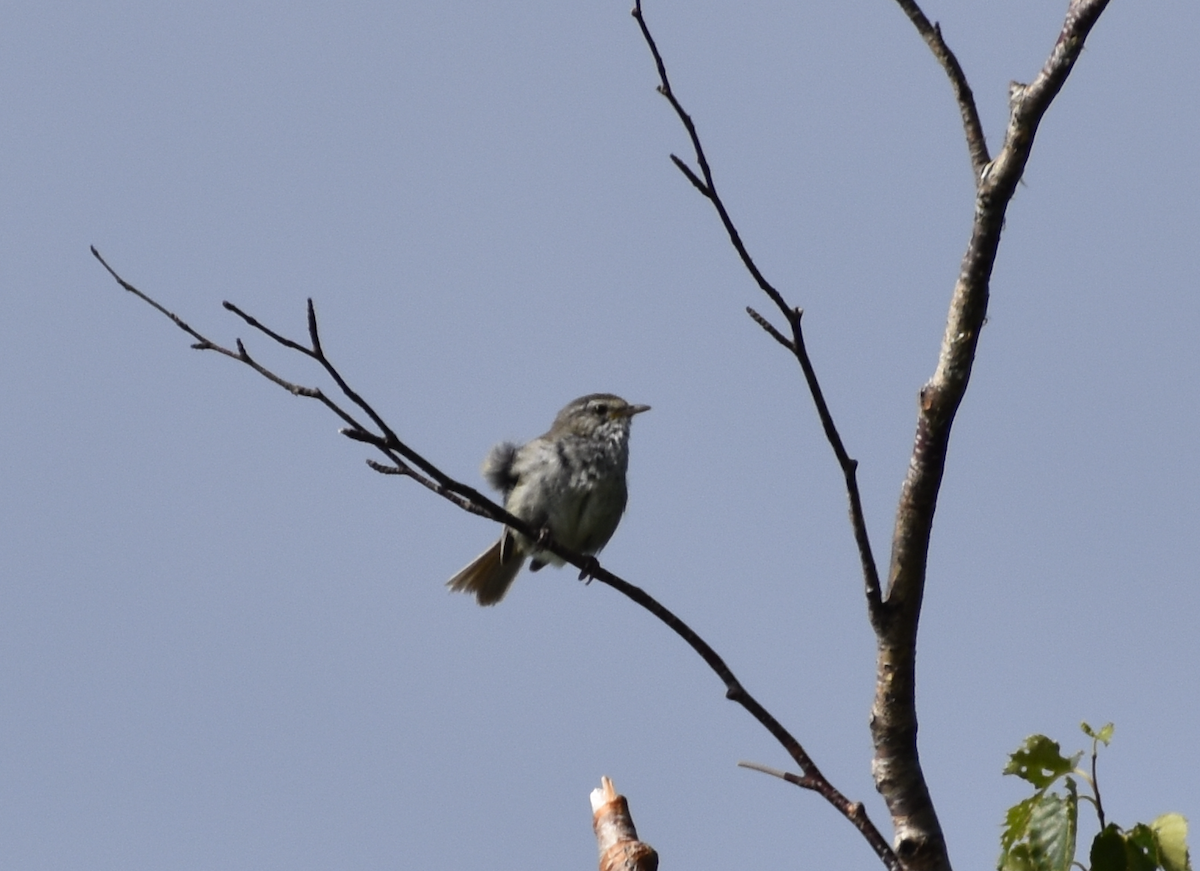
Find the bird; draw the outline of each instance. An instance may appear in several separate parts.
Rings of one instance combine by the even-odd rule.
[[[504,441],[492,447],[484,461],[481,472],[489,484],[504,495],[504,508],[566,549],[593,556],[605,546],[617,528],[627,502],[628,443],[632,418],[650,409],[648,405],[632,404],[613,394],[596,393],[577,398],[559,411],[548,432],[522,445]],[[539,547],[540,538],[535,540],[506,526],[497,542],[446,582],[451,591],[474,594],[479,606],[492,606],[502,600],[528,557],[533,572],[549,564],[560,566],[566,561]]]

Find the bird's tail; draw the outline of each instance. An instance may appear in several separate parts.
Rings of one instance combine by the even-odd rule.
[[[473,593],[479,605],[488,606],[496,604],[504,597],[524,563],[526,557],[519,547],[503,547],[507,530],[501,539],[450,579],[446,584],[452,591]]]

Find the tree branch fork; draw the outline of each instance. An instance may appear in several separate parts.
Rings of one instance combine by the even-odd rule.
[[[975,100],[963,70],[937,23],[931,23],[915,0],[896,0],[947,75],[960,115],[977,193],[971,236],[952,295],[938,364],[930,381],[921,389],[917,426],[911,457],[896,513],[886,591],[882,591],[856,481],[857,463],[849,457],[831,415],[804,344],[801,308],[791,306],[756,266],[721,197],[694,122],[672,88],[664,60],[643,16],[642,0],[636,0],[632,12],[653,59],[659,78],[658,92],[667,99],[689,138],[698,172],[676,154],[669,155],[673,164],[713,207],[746,271],[783,317],[789,330],[781,331],[752,307],[746,310],[753,320],[798,360],[827,439],[844,474],[853,535],[859,552],[869,617],[877,639],[876,695],[869,721],[876,751],[872,766],[876,785],[893,816],[895,853],[906,867],[946,871],[951,868],[944,837],[918,760],[915,691],[916,638],[933,519],[945,465],[951,428],[967,387],[987,309],[990,279],[1009,203],[1026,166],[1039,123],[1069,75],[1091,29],[1109,0],[1071,0],[1062,28],[1046,63],[1030,85],[1014,83],[1010,89],[1009,120],[1003,145],[995,158],[990,157]]]
[[[543,540],[545,548],[580,570],[580,576],[607,584],[651,613],[689,644],[724,683],[727,698],[741,705],[776,738],[803,773],[793,774],[753,763],[741,764],[819,794],[857,828],[888,869],[950,869],[949,859],[916,752],[915,643],[930,533],[953,420],[966,389],[987,305],[988,286],[1007,206],[1026,165],[1039,122],[1069,74],[1087,36],[1109,0],[1073,0],[1049,60],[1032,83],[1010,88],[1010,116],[1003,146],[995,159],[989,157],[974,99],[964,73],[936,23],[931,24],[914,0],[897,0],[947,74],[960,110],[976,187],[976,207],[971,237],[952,297],[937,368],[922,392],[913,452],[897,511],[886,595],[871,547],[857,482],[858,463],[847,452],[808,355],[802,327],[803,310],[789,305],[757,267],[718,191],[696,127],[672,89],[665,64],[637,1],[632,11],[656,65],[660,92],[668,101],[689,136],[698,172],[674,153],[671,162],[712,205],[746,271],[783,317],[788,329],[783,332],[750,306],[747,315],[797,360],[823,429],[844,476],[852,531],[859,554],[869,617],[878,639],[877,695],[871,713],[876,785],[887,803],[895,830],[895,847],[889,845],[868,817],[862,803],[849,801],[827,780],[800,744],[745,688],[711,646],[676,615],[643,590],[602,567],[594,557],[567,550],[472,487],[455,480],[403,441],[376,410],[350,386],[323,351],[313,300],[306,304],[308,344],[287,338],[228,301],[223,306],[263,336],[316,362],[337,386],[349,407],[320,390],[285,379],[258,362],[239,338],[231,349],[205,337],[168,309],[120,276],[93,246],[91,252],[121,287],[150,305],[194,339],[193,349],[214,351],[243,364],[291,394],[319,401],[343,422],[342,435],[375,448],[388,462],[366,461],[378,473],[408,477],[460,508]]]

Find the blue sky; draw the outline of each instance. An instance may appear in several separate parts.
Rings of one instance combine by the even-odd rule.
[[[688,150],[624,3],[251,3],[174,7],[145,3],[10,3],[0,41],[2,369],[0,439],[0,867],[26,869],[523,868],[592,866],[588,793],[606,773],[629,798],[641,833],[672,867],[879,867],[855,831],[814,796],[734,766],[740,758],[785,768],[788,759],[675,636],[610,590],[552,570],[521,577],[502,606],[484,610],[441,586],[497,532],[406,482],[373,474],[329,414],[215,355],[190,351],[184,334],[117,287],[87,253],[94,243],[121,273],[216,340],[247,339],[252,351],[296,381],[321,383],[313,366],[270,347],[219,307],[228,298],[285,333],[303,335],[305,298],[314,297],[328,354],[412,446],[470,484],[493,441],[535,437],[575,395],[606,390],[654,407],[633,426],[629,511],[602,561],[687,619],[802,742],[833,782],[891,832],[869,770],[873,650],[839,474],[793,361],[744,316],[744,306],[767,307],[722,237],[714,214],[667,160]],[[1007,221],[975,373],[955,430],[935,531],[919,655],[920,750],[956,864],[984,868],[995,859],[1002,811],[1024,794],[999,774],[1007,753],[1035,731],[1082,749],[1079,720],[1118,725],[1100,768],[1106,811],[1127,825],[1175,809],[1198,821],[1200,374],[1197,172],[1200,6],[1167,0],[1152,9],[1114,2],[1046,120]],[[917,390],[931,373],[973,206],[969,162],[945,77],[898,8],[888,4],[743,4],[665,0],[645,7],[681,97],[698,123],[727,202],[761,268],[804,315],[810,350],[859,476],[878,560],[885,564],[892,514],[911,448]],[[968,73],[993,150],[1004,127],[1007,82],[1032,78],[1055,40],[1065,3],[929,4]]]

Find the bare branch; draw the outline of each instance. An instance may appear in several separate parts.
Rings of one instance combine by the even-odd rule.
[[[871,547],[857,482],[857,462],[849,457],[829,410],[805,347],[800,326],[800,310],[789,306],[775,287],[768,282],[751,257],[715,186],[711,168],[693,121],[673,92],[662,55],[645,21],[640,0],[636,0],[632,14],[652,55],[660,80],[658,90],[669,102],[688,134],[703,178],[698,177],[685,162],[672,153],[671,160],[702,194],[713,204],[732,244],[750,275],[788,321],[793,337],[790,341],[756,311],[748,307],[749,315],[777,341],[793,353],[800,365],[821,420],[824,431],[842,470],[847,490],[852,528],[860,558],[869,605],[873,608],[878,606],[881,585],[877,566]]]
[[[829,412],[805,348],[799,309],[790,309],[753,263],[720,197],[692,119],[673,93],[662,56],[645,22],[639,0],[632,11],[656,64],[660,87],[691,139],[702,179],[673,154],[672,161],[713,204],[743,265],[788,321],[793,336],[790,340],[752,308],[747,312],[775,340],[793,352],[801,366],[827,436],[845,476],[853,527],[862,562],[870,616],[878,640],[877,688],[871,723],[876,749],[874,771],[877,787],[887,802],[896,830],[896,852],[908,868],[946,869],[950,867],[943,836],[921,771],[916,744],[915,675],[915,642],[931,528],[953,418],[964,395],[987,305],[988,285],[1008,202],[1020,179],[1039,121],[1065,80],[1091,28],[1107,4],[1107,0],[1073,0],[1050,58],[1033,84],[1012,86],[1009,126],[1003,148],[995,160],[990,160],[974,98],[958,60],[944,41],[939,25],[931,24],[914,0],[897,0],[948,75],[959,106],[977,188],[974,229],[953,297],[937,371],[922,391],[917,436],[894,527],[887,597],[885,602],[869,542],[856,481],[856,462],[847,455]]]
[[[289,349],[297,351],[316,360],[318,354],[313,350],[283,336],[260,323],[257,319],[241,310],[238,306],[231,302],[225,301],[221,304],[226,310],[232,312],[253,328],[261,332],[279,344]]]
[[[760,288],[786,317],[789,309],[782,296],[765,278],[753,261],[716,190],[710,166],[692,119],[675,96],[671,87],[663,59],[643,17],[640,0],[636,0],[632,13],[653,56],[660,80],[658,91],[667,99],[689,135],[702,180],[677,156],[671,155],[672,161],[713,204],[730,239],[741,260]]]
[[[403,443],[367,402],[352,390],[321,350],[315,313],[310,299],[308,307],[309,349],[269,329],[228,302],[225,307],[274,340],[320,362],[341,389],[380,429],[379,435],[364,428],[319,389],[297,386],[254,362],[238,339],[236,353],[207,339],[140,290],[122,279],[93,248],[93,253],[121,286],[171,319],[178,326],[199,341],[195,347],[214,350],[247,365],[268,380],[297,395],[319,400],[351,426],[341,432],[352,440],[371,445],[388,457],[391,467],[368,459],[368,465],[377,472],[411,478],[464,510],[504,524],[538,541],[540,546],[581,570],[581,575],[606,584],[650,612],[685,641],[717,675],[725,686],[727,698],[739,704],[772,734],[804,772],[813,789],[840,810],[856,808],[828,782],[798,741],[747,691],[715,650],[680,618],[639,587],[603,568],[595,557],[571,551],[468,486],[457,482]],[[847,814],[893,871],[900,871],[900,866],[883,837],[864,815],[854,819]],[[403,459],[410,460],[428,474],[427,478],[409,467]]]
[[[641,589],[628,583],[598,566],[591,574],[596,580],[608,584],[639,604],[666,624],[693,648],[725,684],[727,698],[740,704],[772,734],[804,772],[803,786],[819,794],[856,827],[889,871],[902,871],[900,861],[880,832],[866,815],[861,803],[852,802],[831,784],[798,742],[741,684],[718,654],[684,622]]]
[[[792,341],[779,332],[770,322],[753,308],[747,305],[746,310],[751,318],[780,344],[794,354],[796,350]]]
[[[957,58],[944,41],[939,24],[930,22],[914,0],[897,0],[898,4],[913,23],[948,76],[959,107],[975,181],[977,185],[985,167],[990,160],[985,138],[972,91]]]
[[[896,516],[885,606],[872,615],[878,642],[877,684],[870,725],[876,752],[873,770],[877,787],[887,803],[895,825],[897,850],[909,868],[938,869],[949,868],[943,836],[918,762],[915,699],[915,659],[917,627],[925,583],[929,543],[953,422],[968,386],[980,333],[986,317],[992,271],[1009,203],[1027,163],[1039,122],[1068,76],[1107,0],[1073,0],[1054,48],[1037,78],[1028,86],[1013,84],[1010,93],[1010,120],[1001,152],[979,173],[973,229],[952,297],[938,363],[932,378],[922,387],[913,449]]]
[[[918,427],[909,473],[904,486],[894,535],[888,601],[892,610],[919,605],[929,535],[952,423],[966,390],[974,360],[979,334],[986,316],[991,276],[1007,209],[1030,154],[1038,124],[1069,73],[1084,44],[1084,40],[1108,0],[1075,0],[1049,59],[1035,81],[1028,86],[1013,84],[1010,96],[1010,120],[1003,148],[983,173],[977,196],[973,231],[953,293],[936,372],[921,391]]]
[[[368,459],[366,462],[369,467],[380,474],[389,475],[405,475],[410,474],[406,468],[395,466],[387,466],[376,461]]]
[[[673,92],[663,58],[645,21],[640,0],[636,0],[632,14],[653,57],[660,81],[659,92],[667,99],[689,136],[700,171],[700,177],[680,158],[672,154],[671,161],[713,205],[733,246],[750,275],[788,321],[793,336],[790,341],[755,310],[747,309],[750,316],[769,334],[793,353],[800,365],[826,435],[843,472],[850,505],[851,523],[862,566],[868,603],[872,612],[880,608],[881,588],[877,566],[871,548],[857,483],[857,462],[849,457],[832,417],[807,352],[801,327],[802,310],[789,306],[778,291],[763,275],[750,255],[716,187],[710,165],[693,121]],[[858,828],[887,867],[897,868],[899,859],[866,816],[862,803],[852,803],[833,788],[810,760],[803,761],[793,753],[812,789],[818,792]],[[728,697],[736,699],[737,687],[728,684]],[[770,724],[760,720],[782,741]]]
[[[674,164],[697,189],[705,198],[713,199],[713,192],[694,172],[681,158],[674,154],[669,154],[670,158]]]
[[[400,449],[401,443],[379,415],[352,390],[348,386],[339,373],[322,351],[313,301],[310,297],[307,301],[306,312],[310,346],[306,347],[295,341],[287,338],[266,326],[231,302],[225,301],[223,307],[237,315],[248,324],[284,347],[297,351],[317,361],[336,383],[343,394],[368,415],[383,435],[383,445],[378,445],[381,450]],[[355,429],[366,433],[366,429],[336,407],[330,407]],[[432,475],[433,467],[415,455],[408,458]],[[448,480],[439,483],[447,484]]]
[[[881,605],[881,586],[878,572],[871,548],[857,481],[857,461],[848,455],[833,420],[807,351],[802,330],[802,310],[797,308],[792,311],[789,319],[793,335],[792,344],[807,383],[825,434],[834,452],[843,474],[849,501],[851,525],[860,557],[868,606],[872,612],[878,611]]]
[[[806,789],[814,789],[812,781],[808,778],[796,774],[760,764],[747,761],[739,761],[737,766],[764,773]]]

